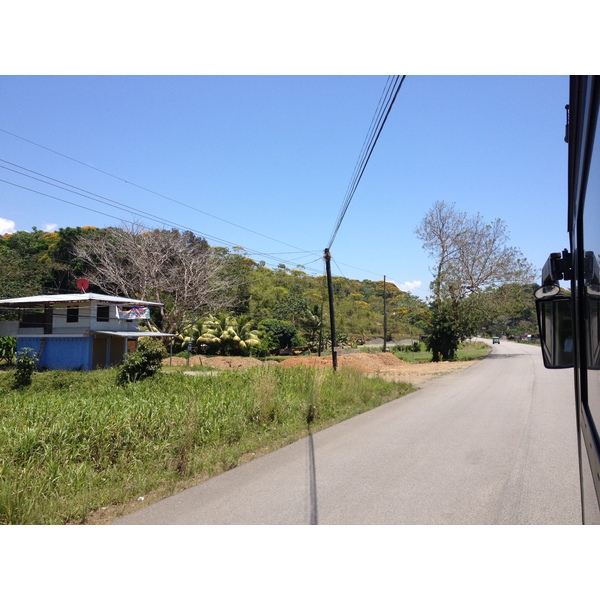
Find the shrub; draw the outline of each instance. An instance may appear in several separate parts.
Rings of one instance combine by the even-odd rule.
[[[161,341],[155,338],[147,337],[139,339],[137,350],[127,355],[125,361],[119,368],[117,376],[117,383],[122,385],[127,383],[141,380],[152,376],[159,371],[162,365],[162,360],[167,357],[167,353]]]
[[[296,336],[297,331],[295,326],[292,322],[284,320],[271,318],[260,321],[258,327],[261,332],[270,333],[271,345],[269,349],[269,353],[282,349],[290,348],[293,344],[294,337]]]
[[[37,367],[39,361],[36,352],[32,349],[27,347],[16,353],[15,387],[17,388],[29,386],[32,380],[32,376]]]
[[[278,348],[278,343],[274,340],[274,336],[272,332],[264,330],[260,338],[259,345],[254,348],[253,351],[254,356],[259,357],[267,357]]]
[[[12,364],[14,360],[15,356],[16,348],[16,338],[8,336],[2,336],[0,339],[0,362],[4,361],[7,364]]]
[[[421,352],[422,348],[421,343],[417,341],[415,341],[411,344],[402,345],[402,344],[394,346],[393,352]]]

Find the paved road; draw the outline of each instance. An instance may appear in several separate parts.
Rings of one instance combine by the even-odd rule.
[[[572,370],[544,370],[539,348],[508,342],[493,346],[492,355],[463,371],[435,379],[419,391],[323,431],[118,520],[121,524],[581,524],[578,482],[577,451]]]

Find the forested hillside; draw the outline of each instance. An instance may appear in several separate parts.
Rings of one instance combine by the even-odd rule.
[[[93,227],[65,228],[49,233],[38,230],[8,234],[0,238],[0,295],[4,298],[50,293],[77,292],[76,280],[85,276],[91,284],[88,291],[126,296],[162,302],[163,309],[152,313],[153,322],[164,331],[179,334],[179,348],[186,348],[191,334],[194,350],[221,353],[267,353],[290,347],[315,347],[321,337],[325,343],[329,337],[329,315],[326,276],[308,276],[303,269],[282,265],[272,269],[244,255],[243,248],[236,251],[212,246],[192,233],[173,230],[149,230],[136,225],[101,229]],[[424,301],[389,282],[358,280],[333,277],[337,337],[340,344],[358,344],[383,335],[385,293],[388,339],[418,339],[429,330],[432,310]],[[534,308],[530,286],[506,285],[479,293],[472,312],[471,334],[484,330],[490,334],[531,332],[535,327]]]

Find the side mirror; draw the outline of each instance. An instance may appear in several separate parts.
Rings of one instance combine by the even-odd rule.
[[[546,368],[566,368],[573,367],[573,333],[571,296],[563,293],[556,293],[547,296],[543,291],[547,288],[540,288],[536,301],[536,307],[544,364]]]
[[[593,286],[587,285],[587,313],[586,317],[588,329],[587,334],[587,365],[588,369],[600,370],[600,294],[598,294],[597,286]]]

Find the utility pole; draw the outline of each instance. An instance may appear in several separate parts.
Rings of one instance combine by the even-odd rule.
[[[386,277],[384,274],[383,297],[383,306],[384,318],[383,323],[384,329],[383,344],[383,352],[387,351],[386,341],[387,339],[387,323],[386,300]]]
[[[332,358],[333,370],[337,371],[337,351],[336,349],[337,345],[335,327],[335,321],[333,297],[333,288],[330,263],[331,257],[328,247],[324,251],[324,257],[326,265],[326,270],[328,289],[329,303],[332,350]]]
[[[319,337],[318,350],[318,357],[321,357],[322,346],[323,334],[323,303],[321,304],[320,317]]]

